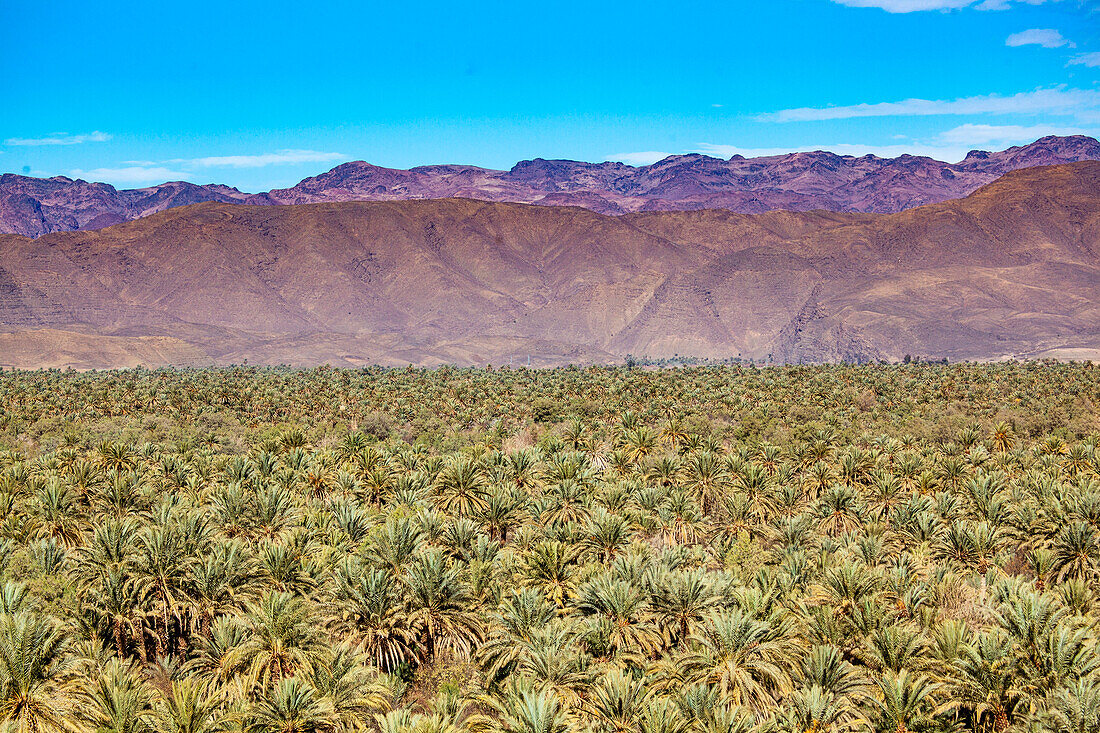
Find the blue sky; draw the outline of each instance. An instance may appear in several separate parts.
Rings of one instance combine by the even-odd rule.
[[[679,0],[675,2],[403,2],[90,2],[0,0],[0,172],[79,177],[130,187],[170,180],[226,183],[251,191],[290,185],[349,159],[396,167],[462,162],[499,168],[533,157],[650,162],[671,153],[760,154],[806,149],[890,155],[909,152],[959,160],[971,148],[999,149],[1051,133],[1100,135],[1100,0]]]

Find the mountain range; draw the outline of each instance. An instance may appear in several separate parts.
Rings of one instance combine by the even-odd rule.
[[[458,197],[487,201],[582,207],[602,214],[621,215],[632,212],[719,209],[742,213],[761,213],[774,210],[892,213],[961,197],[1011,171],[1029,167],[1100,159],[1100,141],[1085,136],[1051,137],[998,152],[972,151],[959,163],[949,163],[909,154],[894,158],[844,156],[822,151],[749,158],[736,155],[727,160],[696,154],[671,156],[651,165],[635,167],[618,162],[589,163],[567,160],[527,160],[506,171],[461,165],[432,165],[403,170],[384,168],[360,161],[347,163],[288,188],[250,195],[228,186],[172,182],[141,189],[119,190],[105,183],[91,183],[66,177],[36,178],[11,174],[0,175],[0,232],[36,237],[53,232],[98,229],[181,206],[205,202],[275,205],[362,201],[393,201]]]
[[[953,360],[1016,357],[1100,357],[1100,161],[1017,169],[961,198],[890,213],[772,211],[748,215],[721,208],[681,211],[640,211],[612,216],[581,207],[546,206],[457,198],[255,206],[213,200],[162,211],[100,230],[0,235],[0,365],[97,367],[170,364],[485,364],[619,362],[625,355],[763,359],[777,362],[899,360],[904,354]],[[695,184],[680,189],[671,181],[645,189],[687,201],[708,172],[749,164],[688,156],[637,169],[535,161],[510,173],[543,187],[546,180],[588,180],[612,188],[611,170],[656,179],[678,166]],[[803,167],[803,174],[783,178],[788,189],[879,162],[797,154],[770,160],[766,169]],[[369,191],[380,198],[393,189],[336,188],[334,178],[359,181],[372,170],[352,163],[296,187],[300,196]],[[947,180],[965,188],[990,170],[990,157],[968,156],[970,172]],[[865,193],[848,198],[896,208],[916,194]],[[195,192],[181,186],[154,204],[139,198],[126,200],[145,211]],[[1042,147],[1087,146],[1083,139],[1048,139]],[[925,180],[902,174],[896,160],[887,179]],[[1013,152],[1018,163],[1037,150],[1031,146]],[[277,200],[293,204],[287,192],[271,192]],[[931,167],[925,158],[905,165]]]

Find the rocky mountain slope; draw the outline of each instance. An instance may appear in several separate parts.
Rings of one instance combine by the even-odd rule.
[[[0,233],[15,233],[33,237],[56,231],[93,230],[136,219],[171,208],[209,201],[226,202],[243,202],[249,195],[227,186],[214,184],[201,186],[185,182],[173,182],[140,189],[118,190],[108,184],[75,180],[62,176],[43,179],[3,173],[0,177]]]
[[[508,172],[460,165],[425,166],[406,170],[387,169],[362,162],[346,163],[291,188],[250,195],[225,186],[170,183],[143,189],[119,191],[108,185],[64,178],[38,179],[8,174],[0,177],[0,231],[36,237],[49,232],[99,228],[178,206],[206,201],[275,205],[351,201],[430,199],[456,197],[557,206],[577,206],[612,215],[642,211],[717,208],[748,214],[775,210],[891,213],[964,196],[1010,171],[1028,167],[1100,159],[1100,142],[1090,137],[1045,137],[1031,144],[993,153],[974,151],[956,165],[909,155],[889,159],[872,156],[853,157],[824,152],[799,153],[750,159],[739,156],[726,160],[700,155],[672,156],[649,166],[633,167],[617,162],[595,163],[539,159],[520,162]]]
[[[730,357],[799,361],[899,359],[906,353],[950,360],[1050,355],[1100,356],[1100,162],[1085,162],[1014,171],[966,198],[889,214],[775,211],[751,216],[722,210],[633,213],[614,218],[584,209],[451,199],[259,207],[210,202],[174,209],[98,231],[52,233],[37,239],[0,235],[0,365],[98,367],[165,363],[428,364],[534,363],[621,361],[624,355]]]

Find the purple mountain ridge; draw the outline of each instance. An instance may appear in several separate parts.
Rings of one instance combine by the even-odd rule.
[[[380,167],[361,161],[345,163],[291,187],[252,195],[224,185],[171,182],[145,188],[117,190],[113,186],[60,176],[42,179],[11,174],[0,175],[0,232],[35,237],[58,231],[98,229],[175,207],[204,202],[276,205],[355,201],[379,201],[460,197],[499,202],[513,202],[552,206],[579,206],[610,216],[643,211],[725,209],[741,213],[760,213],[773,210],[889,213],[963,197],[1011,171],[1030,167],[1100,159],[1100,142],[1088,136],[1049,137],[999,152],[972,151],[960,162],[952,164],[921,156],[904,155],[894,158],[843,156],[821,150],[747,159],[738,155],[726,160],[699,154],[670,156],[651,165],[635,167],[618,162],[591,163],[567,160],[526,160],[505,171],[462,165],[432,165],[403,170]]]

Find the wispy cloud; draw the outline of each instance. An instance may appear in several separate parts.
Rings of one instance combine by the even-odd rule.
[[[722,158],[727,158],[738,155],[748,158],[777,156],[791,153],[824,151],[834,153],[838,155],[859,157],[867,155],[872,155],[884,158],[894,158],[903,155],[919,155],[947,161],[957,161],[965,156],[967,149],[956,145],[939,145],[931,143],[918,143],[883,145],[852,143],[826,143],[785,148],[745,148],[734,145],[703,143],[691,151]]]
[[[199,170],[222,167],[237,168],[250,168],[343,160],[348,157],[340,153],[287,149],[265,154],[203,157],[199,158],[180,158],[161,161],[135,160],[124,161],[117,167],[101,167],[87,170],[75,169],[70,171],[69,176],[121,185],[157,183],[173,180],[190,180],[195,178]]]
[[[71,177],[100,182],[122,185],[128,185],[146,183],[158,183],[186,178],[188,174],[160,166],[145,166],[135,165],[116,168],[75,169],[69,172]]]
[[[654,151],[641,151],[633,152],[619,153],[607,156],[604,160],[622,162],[633,166],[648,165],[673,155],[673,153]]]
[[[1028,45],[1038,45],[1044,48],[1058,48],[1064,46],[1074,47],[1075,45],[1067,39],[1056,29],[1040,29],[1036,28],[1023,31],[1009,35],[1004,43],[1010,47],[1018,47]]]
[[[1100,52],[1090,52],[1088,53],[1080,54],[1069,61],[1069,65],[1082,65],[1093,68],[1100,67]]]
[[[1007,10],[1015,3],[1021,4],[1038,5],[1048,2],[1057,2],[1061,0],[980,0],[923,0],[833,0],[833,2],[849,7],[862,8],[876,8],[892,13],[907,13],[925,11],[947,11],[973,7],[979,10]]]
[[[946,100],[908,99],[896,102],[866,103],[845,106],[792,108],[762,115],[757,119],[769,122],[793,122],[893,116],[969,115],[980,114],[1034,114],[1069,115],[1084,111],[1100,110],[1100,90],[1082,90],[1060,86],[1007,96],[994,94]]]
[[[827,143],[789,147],[752,148],[726,144],[700,143],[694,149],[683,152],[726,158],[738,155],[748,158],[777,156],[800,152],[826,151],[841,155],[861,156],[872,155],[884,158],[894,158],[905,154],[929,157],[948,162],[956,162],[963,159],[967,153],[976,148],[1000,150],[1014,145],[1029,143],[1048,135],[1100,135],[1100,129],[1038,125],[1031,126],[1007,125],[964,124],[944,131],[924,140],[913,140],[883,145],[851,143]],[[660,152],[638,152],[634,153],[622,153],[606,158],[636,165],[651,164],[671,154]],[[898,134],[897,139],[906,139]]]
[[[271,153],[252,155],[215,156],[189,159],[175,159],[167,161],[168,163],[198,167],[222,167],[249,168],[318,162],[329,162],[346,159],[347,156],[341,153],[306,150],[285,149]]]
[[[104,142],[111,139],[111,135],[100,131],[95,131],[85,134],[52,133],[44,137],[38,138],[7,138],[3,143],[8,146],[40,146],[63,145],[73,145],[91,142]]]
[[[1026,126],[1008,125],[965,124],[941,133],[935,138],[936,142],[972,146],[1007,146],[1032,142],[1045,136],[1098,135],[1098,130],[1085,128],[1042,125]]]
[[[919,11],[960,9],[972,5],[976,0],[832,0],[844,6],[860,8],[877,8],[892,13],[906,13]]]
[[[1063,0],[984,0],[975,7],[980,10],[1007,10],[1014,4],[1023,4],[1035,6],[1045,4],[1048,2],[1060,2]]]

